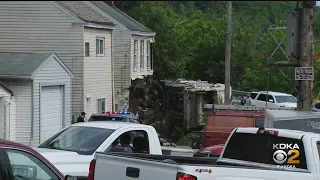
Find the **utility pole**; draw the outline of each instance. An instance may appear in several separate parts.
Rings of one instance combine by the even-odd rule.
[[[300,50],[299,63],[301,67],[313,67],[313,63],[314,57],[313,58],[314,50],[314,21],[315,23],[314,16],[314,7],[316,3],[316,1],[300,1],[302,4],[302,8],[300,8],[300,13],[301,17],[300,22]],[[299,90],[298,105],[298,109],[304,111],[310,111],[312,108],[313,102],[312,104],[313,96],[313,81],[311,80],[299,80],[298,82]]]
[[[227,30],[226,37],[226,42],[225,61],[225,88],[224,103],[225,105],[229,105],[230,103],[230,98],[231,94],[230,87],[230,65],[231,47],[231,38],[232,20],[232,3],[231,1],[227,1],[227,25],[226,32]]]

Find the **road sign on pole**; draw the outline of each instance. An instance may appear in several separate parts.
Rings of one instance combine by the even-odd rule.
[[[314,75],[313,71],[314,73],[313,67],[296,67],[295,70],[295,80],[309,80],[313,81],[314,79]]]

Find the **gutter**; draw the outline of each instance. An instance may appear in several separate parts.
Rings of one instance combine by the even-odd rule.
[[[112,75],[112,111],[115,111],[115,94],[114,90],[115,92],[114,88],[115,90],[114,85],[114,47],[113,49],[114,41],[114,37],[113,39],[114,33],[112,29],[111,32],[112,30],[111,41],[111,59]]]

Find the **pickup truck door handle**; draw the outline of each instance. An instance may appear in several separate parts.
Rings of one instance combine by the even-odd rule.
[[[140,170],[141,169],[131,167],[127,167],[126,172],[126,176],[134,178],[139,178]]]

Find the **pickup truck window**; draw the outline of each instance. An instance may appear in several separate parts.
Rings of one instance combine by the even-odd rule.
[[[260,94],[257,99],[257,100],[262,101],[266,101],[266,94]]]
[[[258,93],[251,93],[250,96],[252,99],[255,99]]]
[[[53,172],[43,163],[36,157],[26,152],[20,151],[19,150],[7,149],[6,151],[10,162],[11,168],[13,172],[14,179],[23,179],[44,180],[57,180],[59,179],[57,175]]]
[[[96,150],[114,131],[115,130],[109,129],[92,127],[72,126],[60,132],[46,141],[40,145],[39,144],[39,148],[44,148],[61,150],[77,152],[78,154],[89,155],[93,154]]]
[[[150,150],[149,149],[149,140],[147,132],[143,130],[136,130],[134,131],[129,131],[122,134],[115,140],[112,144],[113,147],[118,146],[127,146],[124,144],[122,144],[120,140],[122,135],[126,134],[129,134],[130,136],[129,145],[132,149],[133,153],[145,153],[149,154]],[[107,151],[109,150],[108,148]]]
[[[307,169],[307,167],[304,148],[302,140],[295,139],[275,136],[276,135],[264,134],[260,134],[238,133],[234,133],[227,144],[223,157],[224,158],[246,161],[266,164],[277,165],[293,165],[291,160],[297,160],[301,161],[297,164],[294,164],[296,168]],[[286,153],[282,155],[288,159],[281,163],[276,163],[274,159],[279,157],[276,153],[277,150],[282,150]],[[299,148],[297,153],[290,153],[291,148],[282,148],[284,147],[279,148],[280,144],[292,144],[292,148],[295,143]],[[273,157],[277,155],[278,157]]]

